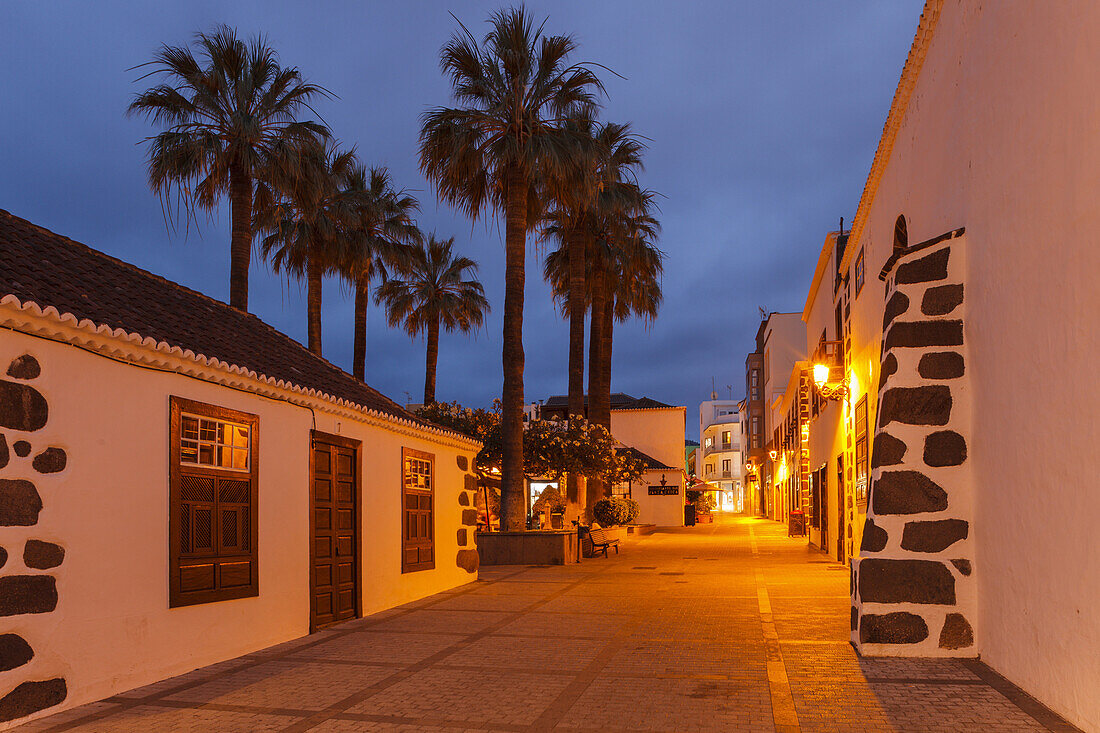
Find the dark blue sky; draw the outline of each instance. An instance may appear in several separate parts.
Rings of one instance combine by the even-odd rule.
[[[842,217],[852,218],[922,6],[921,0],[802,2],[580,2],[530,3],[551,33],[573,33],[582,45],[577,58],[602,63],[627,78],[606,75],[605,119],[630,122],[650,140],[643,184],[662,193],[665,306],[648,331],[637,322],[616,329],[613,389],[689,406],[689,434],[715,377],[721,396],[743,396],[743,361],[758,325],[758,309],[801,310],[823,237]],[[438,67],[438,50],[456,27],[448,9],[479,35],[497,2],[287,2],[87,3],[27,1],[0,4],[0,101],[0,208],[220,299],[228,299],[228,208],[188,232],[167,232],[159,201],[146,187],[143,140],[154,128],[123,113],[138,85],[130,68],[147,60],[159,43],[186,43],[195,31],[228,22],[246,36],[262,31],[287,63],[340,96],[318,108],[343,144],[355,145],[365,163],[388,165],[397,184],[419,191],[422,229],[456,237],[457,249],[477,260],[494,312],[476,338],[444,334],[440,349],[438,398],[485,405],[501,391],[500,336],[503,305],[503,225],[472,224],[437,201],[416,165],[418,118],[427,106],[450,103],[449,88]],[[525,325],[526,395],[533,400],[566,390],[567,327],[553,309],[534,246],[529,257]],[[387,329],[380,310],[370,313],[367,381],[400,402],[422,395],[424,343]],[[251,276],[251,311],[301,341],[305,336],[304,293],[256,261]],[[352,316],[349,294],[335,280],[325,284],[324,355],[350,369]]]

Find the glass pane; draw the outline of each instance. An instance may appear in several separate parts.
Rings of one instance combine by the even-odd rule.
[[[196,463],[198,459],[198,448],[197,443],[188,441],[181,441],[180,459],[183,463]]]
[[[199,445],[199,458],[198,463],[204,465],[214,465],[214,450],[212,445]]]
[[[232,448],[223,446],[217,448],[218,454],[218,460],[217,465],[221,467],[230,467],[232,464]]]
[[[226,423],[218,423],[219,431],[219,443],[226,445],[233,445],[233,426]]]
[[[200,421],[200,439],[213,442],[217,437],[217,423],[214,421],[204,419]]]
[[[183,416],[181,428],[181,437],[185,439],[196,440],[198,439],[198,421],[196,418],[188,416]]]
[[[233,450],[233,458],[232,467],[236,469],[246,470],[248,467],[248,453],[247,449],[242,449],[238,448]]]
[[[240,447],[248,447],[248,435],[249,431],[247,427],[239,426],[234,426],[234,434],[233,445]]]

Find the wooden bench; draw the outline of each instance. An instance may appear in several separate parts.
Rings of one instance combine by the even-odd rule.
[[[602,528],[589,529],[588,537],[593,549],[593,556],[597,552],[602,552],[605,557],[607,557],[609,548],[614,547],[617,555],[618,551],[619,540],[615,538],[610,537],[607,530]]]

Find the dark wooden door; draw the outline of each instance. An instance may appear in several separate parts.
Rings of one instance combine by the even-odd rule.
[[[839,562],[846,563],[844,540],[846,527],[844,513],[845,515],[844,488],[845,484],[844,469],[844,455],[839,455],[837,459],[837,495],[836,512],[838,532],[836,540],[837,546],[837,558]]]
[[[312,518],[311,567],[311,629],[319,629],[337,622],[357,617],[359,613],[359,563],[360,541],[359,494],[360,474],[358,443],[340,437],[314,432],[313,437],[311,481]]]
[[[821,549],[827,553],[829,548],[829,503],[828,498],[829,494],[827,477],[828,473],[827,466],[820,468],[817,474],[817,492],[820,502],[818,514],[821,530]]]

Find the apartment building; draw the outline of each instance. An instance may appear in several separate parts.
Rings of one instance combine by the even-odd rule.
[[[702,402],[699,408],[699,431],[701,444],[697,452],[696,462],[697,476],[708,484],[718,487],[716,501],[718,510],[740,513],[752,508],[747,504],[742,475],[742,427],[738,400],[718,400],[712,391],[711,400]]]

